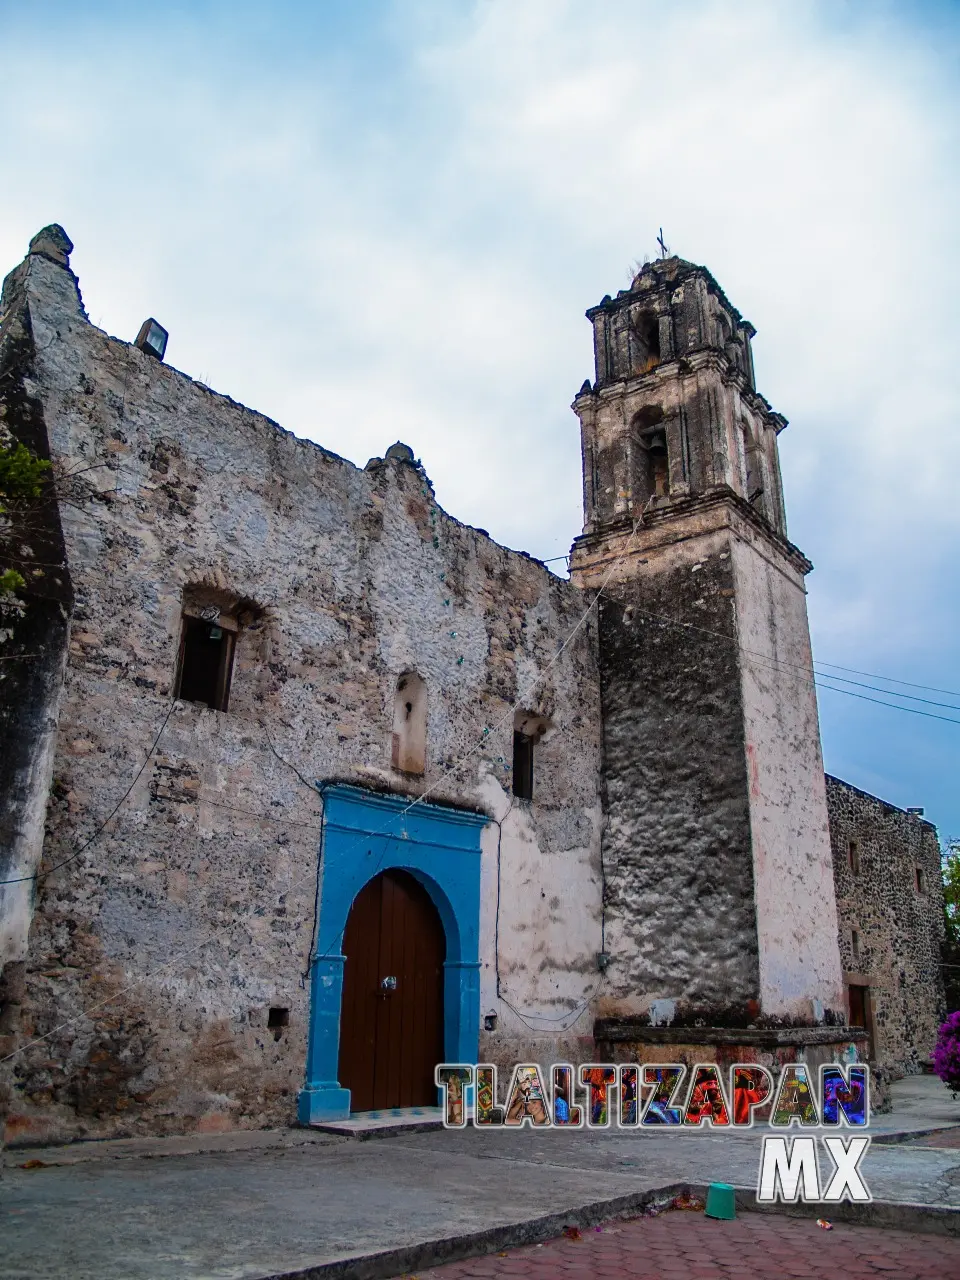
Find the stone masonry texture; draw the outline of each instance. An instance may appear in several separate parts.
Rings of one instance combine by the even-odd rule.
[[[0,1032],[7,1140],[18,1143],[290,1125],[304,1077],[320,854],[320,782],[338,782],[466,808],[489,818],[481,839],[480,980],[482,1061],[589,1062],[596,1016],[750,1028],[769,1007],[774,1025],[840,1022],[833,977],[854,918],[873,996],[875,1052],[893,1074],[919,1069],[935,1033],[938,929],[942,928],[937,840],[931,827],[830,779],[831,865],[814,694],[745,672],[741,649],[768,645],[772,661],[806,662],[805,558],[787,541],[775,435],[786,424],[755,391],[748,325],[705,271],[675,259],[643,270],[630,291],[593,309],[598,377],[574,401],[583,428],[585,535],[575,543],[571,582],[450,517],[438,504],[425,468],[399,441],[361,469],[89,323],[62,228],[44,228],[5,283],[0,311],[0,412],[7,431],[53,463],[30,555],[50,571],[32,580],[25,619],[6,652],[42,656],[0,684],[3,783],[0,906]],[[236,639],[226,710],[175,698],[179,655],[189,619],[215,613]],[[426,748],[423,774],[392,767],[397,682],[416,674],[426,694]],[[515,718],[536,731],[533,799],[512,794]],[[862,841],[861,878],[845,880],[848,839]],[[651,430],[669,458],[652,491]],[[801,873],[783,880],[795,848]]]
[[[945,1013],[939,949],[945,927],[939,844],[933,825],[829,775],[827,789],[843,965],[846,983],[869,989],[867,1019],[874,1041],[874,1057],[892,1078],[919,1072],[931,1057],[939,1024]]]
[[[502,931],[500,969],[513,1004],[549,1015],[570,1010],[589,990],[599,944],[599,731],[594,622],[587,622],[558,657],[558,639],[571,634],[585,608],[581,593],[532,560],[453,520],[438,506],[425,471],[403,454],[358,468],[88,324],[70,270],[34,253],[9,292],[8,310],[32,316],[39,350],[35,375],[56,461],[78,476],[62,509],[67,552],[76,595],[41,871],[70,858],[132,787],[115,816],[87,851],[38,883],[23,1006],[22,1039],[46,1038],[19,1054],[14,1073],[17,1098],[7,1137],[153,1132],[290,1123],[303,1076],[308,1015],[308,971],[317,885],[320,807],[313,780],[335,779],[480,808],[503,822],[501,890],[538,937]],[[228,711],[171,701],[185,599],[233,610],[240,622]],[[415,669],[429,687],[427,764],[423,778],[401,778],[390,767],[393,706],[398,676]],[[510,769],[515,701],[551,725],[538,748],[536,800],[511,806]],[[484,981],[492,980],[497,829],[491,824],[485,843]],[[495,1049],[503,1059],[537,1053],[526,1026],[503,1009]],[[271,1006],[290,1010],[280,1038],[266,1028]],[[540,892],[546,881],[565,886],[564,897]]]

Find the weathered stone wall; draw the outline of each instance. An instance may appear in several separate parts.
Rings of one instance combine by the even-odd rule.
[[[574,546],[573,579],[619,602],[619,609],[601,603],[601,669],[608,820],[604,844],[608,881],[610,966],[602,1013],[611,1016],[648,1014],[653,1022],[748,1026],[760,1018],[775,1025],[836,1024],[844,1015],[819,737],[812,686],[800,678],[809,648],[803,581],[804,558],[724,486],[708,494],[657,503],[631,531],[621,528],[583,536]]]
[[[841,1021],[844,1005],[838,949],[832,861],[803,572],[800,556],[784,554],[770,539],[745,525],[731,544],[735,580],[738,657],[741,675],[749,790],[757,939],[759,946],[761,1004],[765,1014],[795,1022]]]
[[[313,780],[333,779],[482,808],[500,823],[484,830],[482,857],[481,1010],[498,1012],[497,1030],[480,1043],[495,1060],[548,1059],[590,1030],[600,935],[599,709],[593,620],[558,654],[587,605],[577,588],[443,513],[423,470],[400,452],[358,468],[88,324],[71,271],[46,259],[31,258],[27,291],[38,348],[36,384],[57,460],[76,474],[75,493],[61,513],[76,600],[43,864],[52,868],[107,822],[88,850],[40,883],[24,1000],[25,1031],[44,1040],[16,1059],[17,1103],[7,1133],[13,1140],[290,1123],[304,1075],[310,954],[317,886],[320,807]],[[171,701],[185,592],[243,606],[228,711]],[[396,678],[413,668],[428,689],[427,762],[423,778],[403,777],[390,767]],[[547,720],[550,728],[537,748],[534,800],[516,802],[510,792],[514,703]],[[501,993],[527,1020],[496,999],[497,861]],[[269,1007],[290,1009],[279,1039],[266,1026]],[[579,1022],[550,1021],[583,1004]]]
[[[846,983],[869,987],[869,1017],[875,1062],[889,1078],[918,1073],[930,1058],[944,1011],[940,950],[944,929],[940,850],[934,825],[828,775],[826,781],[843,972]],[[857,874],[850,867],[850,841],[856,843]],[[917,892],[916,869],[921,869],[922,891]],[[858,934],[855,956],[852,932]]]
[[[35,900],[35,874],[41,855],[67,649],[72,596],[53,476],[48,470],[38,496],[6,503],[0,519],[0,569],[15,568],[23,584],[0,612],[0,1131],[4,1125],[11,1099],[14,1057],[20,1043],[28,936]],[[49,445],[42,409],[34,388],[36,346],[24,288],[30,260],[7,283],[0,301],[0,447],[25,446],[35,458],[49,459]],[[50,239],[42,247],[57,254],[58,243]]]
[[[759,987],[743,713],[737,648],[712,634],[734,638],[733,567],[728,543],[721,534],[711,546],[686,542],[671,548],[634,578],[610,583],[601,604],[601,681],[604,724],[605,782],[609,815],[604,841],[608,912],[607,945],[612,957],[602,1009],[622,1013],[650,1013],[655,1020],[698,1019],[710,1025],[752,1022],[759,1012]],[[673,619],[696,619],[696,629],[670,625]]]
[[[39,498],[13,502],[0,520],[0,569],[16,568],[25,584],[18,593],[19,604],[10,603],[0,614],[0,906],[0,966],[24,961],[33,902],[33,875],[40,857],[66,652],[72,594],[53,478],[48,471]],[[0,303],[0,446],[24,445],[34,457],[49,459],[49,443],[41,404],[35,393],[35,344],[25,285],[32,257],[6,283]]]

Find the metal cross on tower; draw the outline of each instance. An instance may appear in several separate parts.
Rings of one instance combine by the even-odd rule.
[[[660,254],[661,258],[666,258],[668,254],[668,247],[664,240],[662,227],[660,227],[657,242],[660,247],[661,252]]]

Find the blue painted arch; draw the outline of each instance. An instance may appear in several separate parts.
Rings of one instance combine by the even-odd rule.
[[[447,952],[444,968],[444,1057],[450,1062],[475,1062],[479,1036],[479,939],[480,835],[488,819],[482,814],[337,784],[321,786],[323,824],[317,910],[317,939],[311,966],[310,1019],[305,1086],[298,1099],[298,1116],[303,1125],[348,1117],[351,1097],[337,1080],[344,962],[342,942],[351,906],[364,885],[384,870],[399,869],[409,872],[424,886],[438,910],[445,932]]]

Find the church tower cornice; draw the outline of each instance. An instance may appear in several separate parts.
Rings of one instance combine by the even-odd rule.
[[[682,358],[664,361],[648,372],[597,387],[588,380],[577,394],[571,406],[577,414],[594,400],[603,401],[638,392],[652,390],[673,380],[707,369],[714,371],[724,384],[736,388],[743,399],[757,414],[763,416],[778,434],[788,425],[788,420],[772,408],[768,400],[751,385],[744,371],[732,363],[726,355],[711,349],[704,349]]]

